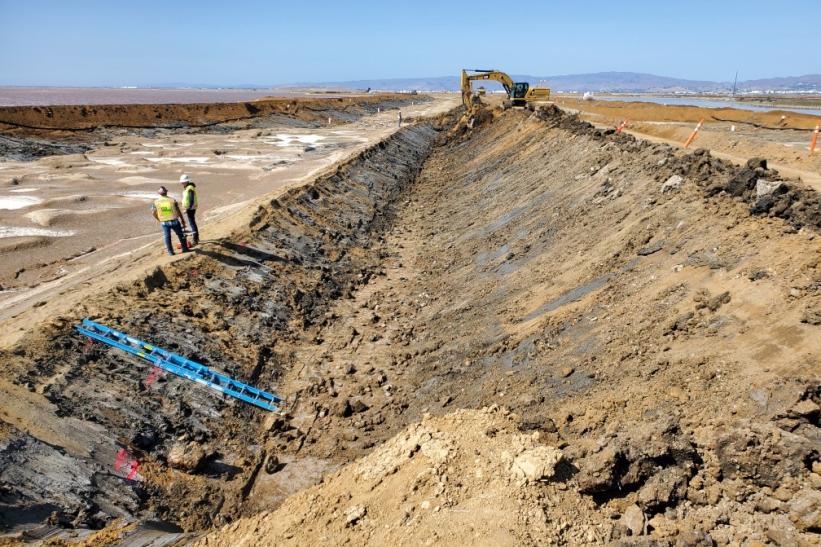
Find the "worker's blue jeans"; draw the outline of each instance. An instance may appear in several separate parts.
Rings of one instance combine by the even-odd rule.
[[[188,252],[187,242],[179,220],[177,219],[170,221],[161,222],[163,230],[164,239],[168,254],[173,256],[175,254],[173,248],[171,240],[171,230],[175,233],[180,241],[182,250],[184,252]]]
[[[190,209],[185,211],[186,216],[188,220],[188,224],[190,228],[193,238],[193,243],[194,245],[198,244],[199,240],[198,227],[197,227],[195,215],[196,215],[196,209]]]

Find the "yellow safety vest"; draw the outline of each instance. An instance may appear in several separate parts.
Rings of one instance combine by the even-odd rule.
[[[184,190],[183,195],[183,207],[185,210],[192,209],[196,210],[198,206],[198,198],[195,186],[191,185],[187,185]]]
[[[155,200],[154,205],[159,222],[164,222],[174,220],[178,218],[177,212],[176,201],[172,198],[165,196],[166,197],[161,197]]]

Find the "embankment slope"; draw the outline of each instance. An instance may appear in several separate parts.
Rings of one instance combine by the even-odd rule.
[[[374,453],[289,501],[281,509],[231,525],[209,536],[204,544],[351,542],[521,543],[689,542],[695,544],[760,542],[813,543],[818,529],[819,323],[821,296],[818,195],[793,180],[771,197],[756,195],[757,181],[780,178],[757,162],[741,169],[699,151],[691,154],[603,131],[553,110],[536,116],[512,111],[436,149],[398,211],[385,243],[384,272],[334,308],[311,349],[297,350],[306,363],[283,377],[303,402],[290,422],[306,435],[300,454],[339,461]],[[455,408],[475,409],[493,405],[509,407],[520,432],[538,432],[537,445],[562,451],[570,470],[527,483],[516,483],[514,460],[524,454],[535,469],[550,469],[550,449],[536,458],[509,432],[511,425],[486,424],[482,415],[448,414]],[[446,456],[425,449],[432,439],[447,446]],[[425,412],[444,417],[418,424]],[[500,434],[508,450],[493,448]],[[378,471],[386,458],[392,463],[382,475]]]

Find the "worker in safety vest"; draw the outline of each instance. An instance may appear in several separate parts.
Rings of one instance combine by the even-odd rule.
[[[152,214],[162,225],[165,243],[169,256],[175,254],[172,246],[170,232],[174,231],[180,241],[182,252],[187,252],[189,251],[184,233],[185,223],[177,201],[169,196],[166,188],[162,185],[158,191],[160,197],[155,200],[152,206]]]
[[[198,198],[195,184],[187,174],[183,174],[180,178],[180,183],[184,186],[182,201],[182,209],[187,217],[193,238],[193,245],[197,245],[199,241],[198,229],[195,216],[198,206]]]

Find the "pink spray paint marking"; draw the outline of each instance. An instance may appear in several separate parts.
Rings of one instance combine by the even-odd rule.
[[[129,459],[130,455],[125,448],[121,448],[117,453],[114,465],[115,473],[120,473],[122,468],[124,474],[128,470],[125,479],[130,481],[137,479],[137,472],[139,465],[138,459]]]
[[[114,468],[115,472],[118,472],[125,462],[128,456],[128,453],[125,448],[121,448],[118,452],[115,461]]]
[[[154,366],[150,372],[148,376],[144,382],[144,386],[147,388],[151,386],[155,382],[162,371],[159,367]]]
[[[139,466],[139,462],[136,460],[131,460],[129,463],[130,469],[128,474],[126,478],[126,480],[133,480],[136,478],[137,474],[137,470]]]

